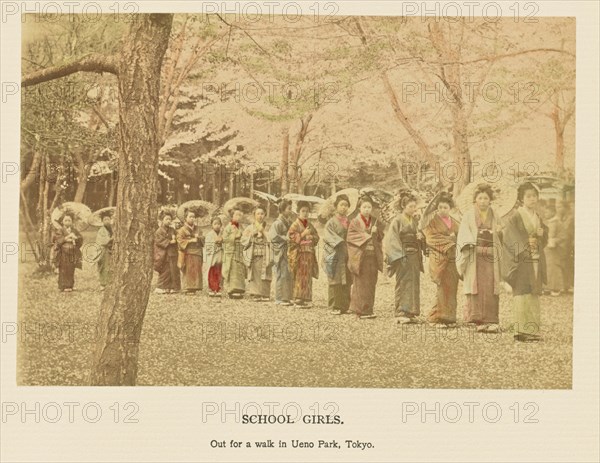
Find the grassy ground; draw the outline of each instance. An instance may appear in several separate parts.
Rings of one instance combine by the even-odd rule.
[[[324,275],[314,285],[315,308],[309,309],[280,308],[271,303],[221,300],[198,294],[151,295],[140,341],[138,385],[179,385],[414,388],[494,388],[557,389],[570,388],[572,379],[572,296],[541,297],[543,343],[515,343],[509,330],[511,322],[511,297],[505,294],[501,296],[500,315],[502,332],[498,334],[477,334],[468,324],[449,330],[436,330],[426,325],[399,326],[393,320],[393,281],[380,274],[377,290],[374,320],[359,320],[352,316],[331,316],[326,308],[327,287]],[[84,269],[76,271],[76,292],[58,293],[56,274],[40,280],[30,277],[36,264],[27,262],[20,264],[18,363],[20,374],[19,383],[25,385],[86,385],[98,309],[102,297],[94,265],[84,262]],[[426,314],[433,304],[435,290],[427,274],[422,274],[421,293],[422,312]],[[94,238],[85,234],[86,243]],[[461,294],[459,308],[465,302]]]

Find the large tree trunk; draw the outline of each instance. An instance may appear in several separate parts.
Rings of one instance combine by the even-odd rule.
[[[164,14],[137,15],[125,40],[118,65],[120,150],[118,169],[117,203],[113,271],[113,278],[104,295],[99,320],[100,333],[95,349],[91,380],[91,385],[135,385],[137,375],[139,341],[149,295],[153,271],[153,246],[157,207],[156,203],[159,147],[157,124],[161,65],[167,46],[172,25],[173,15]]]

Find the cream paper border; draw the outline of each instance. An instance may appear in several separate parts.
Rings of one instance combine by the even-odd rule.
[[[566,2],[531,2],[539,7],[538,16],[576,16],[577,37],[576,286],[574,302],[573,390],[426,390],[295,388],[172,387],[100,388],[70,387],[16,387],[16,342],[13,338],[1,344],[1,401],[28,405],[73,402],[81,404],[98,403],[105,415],[98,423],[85,422],[76,408],[74,424],[63,417],[58,423],[8,417],[1,424],[1,457],[4,461],[390,461],[598,461],[598,375],[599,371],[598,330],[599,323],[598,288],[598,126],[598,70],[599,66],[598,3],[594,1]],[[281,405],[295,403],[307,414],[312,404],[337,403],[344,425],[240,425],[231,414],[224,423],[218,415],[202,423],[202,407],[211,402],[242,407],[250,403],[277,402]],[[505,415],[512,404],[534,402],[539,406],[538,423],[515,423],[506,415],[496,424],[476,412],[473,424],[463,417],[458,423],[436,422],[430,418],[423,424],[419,418],[402,421],[402,403],[424,403],[431,409],[437,404],[477,402],[480,410],[486,404],[497,403]],[[373,442],[374,448],[366,450],[267,449],[210,449],[210,440],[269,440],[356,439]],[[1,158],[4,174],[7,163],[19,163],[20,95],[3,95],[1,110]],[[1,23],[2,61],[1,82],[20,82],[20,16],[11,16]],[[18,242],[19,176],[11,175],[1,180],[1,243]],[[17,259],[12,256],[1,263],[1,323],[15,323],[17,319]],[[384,15],[401,13],[404,4],[421,2],[337,2],[340,14]],[[139,12],[201,12],[202,2],[138,2],[123,2],[134,4]],[[139,403],[138,423],[113,423],[109,408],[115,401],[122,405],[129,401]],[[34,9],[51,2],[2,2],[2,12],[10,5]],[[512,2],[496,2],[507,15]],[[116,2],[102,2],[104,13],[111,6]],[[316,2],[297,2],[305,9]],[[209,2],[222,7],[226,2]],[[70,2],[79,5],[95,2]]]

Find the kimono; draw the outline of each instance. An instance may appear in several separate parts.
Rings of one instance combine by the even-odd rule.
[[[158,279],[157,288],[167,291],[177,291],[181,290],[180,273],[178,266],[178,252],[177,243],[172,243],[171,240],[175,239],[175,230],[170,227],[167,228],[160,226],[155,233],[154,250],[154,270],[158,272]]]
[[[190,227],[186,222],[179,229],[177,233],[177,241],[179,249],[178,258],[178,266],[181,270],[183,275],[183,289],[187,291],[193,291],[202,290],[202,271],[204,238],[201,236],[201,232],[197,226]],[[190,240],[198,236],[196,243]]]
[[[475,204],[472,209],[466,211],[459,227],[456,251],[456,266],[459,274],[463,280],[463,291],[467,298],[464,313],[464,321],[468,323],[483,324],[499,324],[499,296],[501,289],[501,274],[500,263],[502,251],[501,238],[497,231],[501,223],[494,210],[490,206],[484,218]]]
[[[222,241],[218,238],[222,238],[222,234],[216,235],[218,234],[212,229],[207,235],[205,239],[204,253],[203,257],[204,263],[204,270],[203,274],[204,282],[212,292],[216,293],[220,292],[222,283],[222,274],[223,248]]]
[[[246,268],[244,262],[241,241],[241,234],[238,224],[230,223],[223,229],[223,281],[224,287],[228,294],[243,294],[245,291]]]
[[[544,249],[548,239],[548,228],[534,211],[531,215],[523,206],[509,216],[504,232],[503,240],[504,244],[503,275],[506,282],[513,288],[513,317],[515,334],[522,334],[539,336],[541,324],[539,298],[543,285],[546,281],[546,265]],[[537,236],[537,228],[543,228],[543,236]],[[535,244],[529,242],[530,238],[535,237]]]
[[[386,238],[385,245],[388,276],[395,276],[395,316],[406,316],[410,318],[420,315],[420,274],[423,270],[421,243],[417,240],[418,222],[416,217],[408,217],[404,214],[399,214],[391,223]]]
[[[69,229],[62,227],[54,232],[52,239],[54,254],[54,263],[59,272],[58,277],[58,284],[59,290],[73,289],[74,285],[74,274],[76,268],[82,269],[82,254],[81,249],[83,242],[82,236],[78,230],[73,227]],[[71,233],[75,236],[74,242],[66,239]]]
[[[268,237],[271,247],[273,264],[273,268],[275,275],[275,298],[276,302],[288,302],[292,299],[293,281],[288,262],[288,231],[291,224],[281,213],[269,229]]]
[[[113,242],[114,242],[112,229],[105,226],[103,226],[98,230],[95,243],[99,251],[96,262],[97,264],[100,285],[104,287],[108,285],[112,277],[112,271],[111,267]]]
[[[383,253],[382,249],[383,225],[372,217],[367,221],[360,214],[350,221],[346,238],[347,243],[348,261],[347,265],[352,275],[353,281],[351,292],[350,311],[358,315],[373,315],[376,284],[379,272],[383,272]],[[372,230],[375,225],[377,230],[374,234]]]
[[[291,224],[288,234],[289,239],[288,244],[288,260],[293,282],[293,298],[299,301],[312,301],[312,279],[319,277],[319,268],[316,257],[316,247],[319,240],[318,233],[312,224],[299,218],[298,218]],[[310,230],[309,235],[302,237],[301,233],[308,228]]]
[[[255,222],[245,228],[240,241],[243,248],[243,254],[244,260],[247,270],[247,281],[246,290],[251,296],[266,298],[270,298],[270,288],[272,276],[272,265],[271,250],[266,238],[265,227],[265,223],[260,224]],[[255,236],[257,232],[261,232],[259,236]]]
[[[569,289],[568,278],[568,236],[569,232],[567,224],[556,215],[547,221],[548,231],[548,243],[544,251],[546,259],[547,275],[547,285],[549,289],[556,292],[561,291],[565,291]]]
[[[457,297],[457,290],[459,278],[455,263],[456,257],[456,237],[458,233],[459,223],[449,216],[446,221],[437,214],[423,231],[429,251],[429,267],[431,279],[437,285],[437,292],[436,303],[428,316],[428,321],[432,323],[443,323],[448,324],[456,322]]]
[[[323,252],[322,267],[328,279],[328,309],[339,311],[346,313],[350,306],[352,275],[347,266],[348,260],[348,253],[346,240],[349,224],[348,218],[335,215],[326,223],[323,239]]]

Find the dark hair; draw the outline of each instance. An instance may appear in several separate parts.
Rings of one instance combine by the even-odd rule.
[[[475,200],[479,194],[484,193],[489,197],[490,201],[494,200],[494,196],[492,188],[489,184],[485,183],[482,183],[478,184],[474,192],[473,197],[473,201],[476,201]]]
[[[292,203],[290,200],[284,199],[279,203],[278,208],[279,213],[283,213],[289,207],[291,207]]]
[[[102,211],[100,214],[100,218],[102,219],[106,217],[107,217],[111,218],[113,214],[114,213],[110,210],[105,210],[107,211]]]
[[[186,208],[184,212],[184,219],[188,219],[187,218],[190,213],[193,213],[195,217],[196,214],[194,210],[187,208]]]
[[[304,207],[308,208],[310,211],[310,206],[309,202],[305,201],[298,201],[297,206],[297,212],[301,212],[299,211]]]
[[[407,190],[402,190],[398,193],[400,197],[399,200],[399,205],[400,211],[403,211],[408,203],[411,202],[417,202],[417,198],[411,191]]]
[[[218,216],[216,216],[211,219],[211,224],[213,224],[218,221],[222,226],[222,221],[220,217]]]
[[[349,207],[350,205],[350,201],[347,195],[343,194],[339,194],[335,199],[334,203],[334,207],[336,207],[337,209],[338,204],[342,201],[346,201]]]
[[[169,216],[172,220],[174,216],[174,215],[171,211],[165,210],[159,212],[159,220],[163,221],[162,220],[166,217],[164,216]]]
[[[243,212],[243,210],[239,207],[235,207],[231,209],[230,216],[233,217],[233,214],[237,211],[241,212],[242,214]]]
[[[525,182],[518,187],[517,196],[518,201],[522,202],[526,191],[533,190],[535,193],[537,197],[539,197],[539,193],[536,187],[530,182]]]
[[[370,197],[365,195],[366,196],[361,196],[358,202],[358,208],[359,208],[363,205],[361,204],[368,203],[372,205],[370,206],[374,206],[375,204],[374,200]]]
[[[440,203],[444,203],[446,204],[451,208],[455,207],[454,206],[454,201],[451,193],[446,192],[442,192],[439,196],[436,203],[436,208]]]
[[[265,207],[259,204],[260,205],[255,206],[253,210],[253,214],[257,212],[256,211],[260,209],[261,210],[266,213],[266,211]]]
[[[62,226],[64,220],[66,217],[70,217],[73,222],[75,219],[75,218],[73,213],[69,211],[66,212],[65,211],[61,217],[60,216],[59,222]]]

